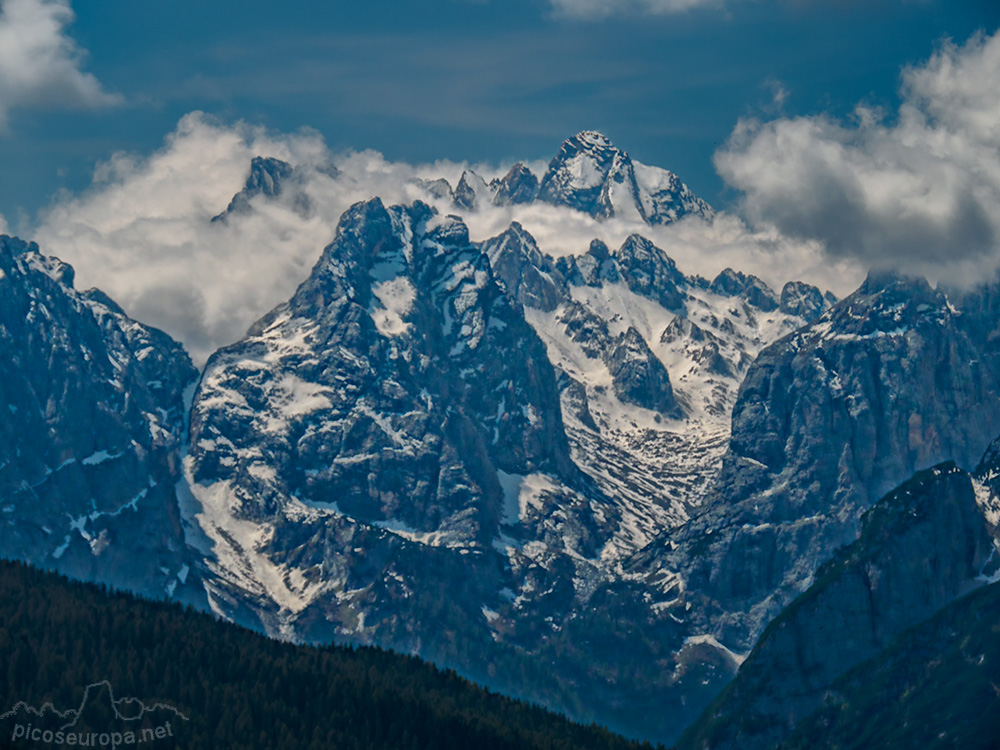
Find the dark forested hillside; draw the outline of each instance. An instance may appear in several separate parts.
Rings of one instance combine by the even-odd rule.
[[[79,707],[87,686],[105,680],[117,696],[139,697],[147,706],[159,701],[181,711],[188,719],[173,719],[169,737],[158,738],[155,747],[261,749],[414,750],[428,748],[550,748],[631,748],[640,746],[598,727],[579,725],[536,707],[489,693],[451,672],[442,671],[416,658],[371,648],[304,647],[278,642],[171,603],[155,602],[77,582],[18,563],[0,561],[0,679],[0,711],[10,712],[19,702],[37,708],[48,702],[58,710]],[[23,707],[0,722],[0,742],[3,747],[46,746],[13,736],[16,722],[44,720]],[[127,712],[121,700],[114,714]]]

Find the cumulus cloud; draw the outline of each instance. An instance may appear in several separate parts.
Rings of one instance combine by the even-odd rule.
[[[723,4],[722,0],[551,0],[553,8],[558,15],[588,19],[600,19],[615,15],[663,15],[688,11],[698,8],[718,8]]]
[[[147,156],[119,153],[97,167],[91,187],[80,195],[64,194],[41,217],[34,235],[45,251],[76,266],[78,287],[97,286],[109,294],[137,319],[164,329],[182,341],[196,360],[202,363],[216,348],[239,339],[253,321],[292,294],[333,237],[340,214],[353,203],[379,194],[387,203],[410,202],[425,194],[413,181],[423,176],[446,176],[454,186],[464,166],[445,162],[417,167],[389,162],[380,154],[369,151],[332,155],[317,133],[277,134],[243,123],[228,126],[198,112],[185,116],[160,150]],[[273,156],[297,166],[300,183],[276,200],[254,199],[252,212],[225,222],[212,222],[245,183],[253,156]],[[304,213],[294,199],[300,190],[309,197],[312,208]],[[328,173],[331,162],[342,172],[335,180]]]
[[[901,104],[894,118],[870,107],[858,106],[850,124],[825,116],[786,118],[765,122],[749,120],[739,122],[727,145],[716,154],[715,163],[721,177],[744,194],[745,213],[755,222],[775,227],[788,237],[819,241],[836,258],[854,258],[874,267],[897,268],[955,284],[978,279],[1000,266],[1000,86],[1000,33],[989,36],[979,33],[960,46],[946,42],[925,64],[902,71]]]
[[[199,362],[219,346],[237,340],[254,319],[287,296],[307,274],[320,249],[330,240],[335,218],[320,212],[303,219],[284,201],[261,202],[254,212],[236,221],[211,223],[245,182],[252,157],[263,154],[295,163],[317,163],[324,158],[325,146],[317,135],[309,133],[273,138],[263,130],[242,124],[228,127],[196,112],[183,118],[160,150],[144,157],[121,153],[97,168],[91,188],[80,196],[65,195],[45,214],[35,235],[45,250],[76,266],[78,287],[97,286],[108,293],[136,318],[164,329],[181,339]]]
[[[75,17],[68,0],[5,0],[0,6],[0,127],[5,127],[11,109],[22,107],[73,107],[88,108],[112,105],[120,101],[118,96],[105,92],[100,83],[93,75],[82,71],[81,67],[85,54],[66,33],[66,28]]]

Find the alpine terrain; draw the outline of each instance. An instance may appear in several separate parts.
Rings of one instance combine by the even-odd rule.
[[[283,641],[370,644],[418,655],[496,689],[638,737],[673,743],[692,722],[684,747],[772,747],[830,702],[829,690],[851,668],[890,655],[895,640],[996,577],[996,448],[979,460],[1000,430],[1000,283],[973,291],[931,287],[925,280],[875,272],[845,300],[799,280],[774,290],[749,268],[727,269],[710,279],[688,273],[640,230],[612,248],[599,239],[555,258],[517,221],[485,240],[469,236],[477,211],[534,203],[558,207],[568,220],[630,219],[637,227],[713,220],[713,211],[671,172],[638,163],[597,132],[568,138],[541,176],[521,164],[490,180],[467,170],[455,186],[442,179],[416,184],[424,199],[394,206],[375,196],[351,206],[296,293],[252,325],[243,338],[214,352],[199,375],[177,342],[134,321],[101,292],[73,290],[71,268],[10,237],[0,243],[0,333],[9,350],[0,392],[5,419],[0,437],[0,527],[6,555],[145,594],[181,598]],[[299,167],[263,155],[253,160],[246,184],[214,222],[238,222],[263,201],[287,199],[307,213],[316,207]]]

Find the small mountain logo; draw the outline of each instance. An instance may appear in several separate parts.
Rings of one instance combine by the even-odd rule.
[[[10,722],[10,741],[22,745],[76,745],[82,747],[107,747],[114,748],[173,738],[176,724],[189,721],[189,717],[173,706],[159,702],[148,704],[135,697],[116,698],[111,682],[106,680],[86,685],[79,707],[60,710],[49,701],[37,707],[20,700],[8,711],[0,715],[0,722]]]

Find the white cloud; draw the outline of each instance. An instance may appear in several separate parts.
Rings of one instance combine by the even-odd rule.
[[[698,8],[717,8],[723,6],[723,0],[551,0],[553,8],[558,15],[588,19],[600,19],[615,15],[664,15],[689,11]]]
[[[831,259],[825,255],[819,243],[785,238],[772,227],[754,231],[733,214],[719,213],[711,224],[693,217],[666,226],[650,226],[638,221],[615,219],[598,221],[587,215],[569,209],[541,204],[529,205],[487,209],[464,216],[473,240],[482,240],[504,231],[512,221],[518,221],[536,240],[541,250],[556,257],[585,252],[593,238],[601,239],[614,251],[629,235],[635,233],[650,239],[676,262],[680,270],[688,275],[700,275],[710,279],[728,267],[757,275],[779,291],[786,281],[793,280],[805,281],[842,296],[854,290],[864,277],[865,268],[849,259]]]
[[[924,65],[903,70],[902,103],[893,119],[875,109],[858,106],[853,123],[846,124],[825,116],[785,118],[768,122],[740,121],[728,144],[716,154],[715,163],[724,180],[743,192],[747,216],[762,225],[770,224],[789,237],[820,241],[828,253],[838,258],[854,258],[876,267],[897,268],[954,283],[976,280],[1000,266],[1000,81],[1000,34],[973,36],[963,47],[947,42]]]
[[[68,0],[4,0],[0,6],[0,127],[5,126],[10,112],[14,108],[30,106],[84,108],[108,106],[119,102],[120,98],[104,91],[99,81],[92,74],[81,71],[81,65],[85,54],[64,31],[75,17]]]
[[[257,318],[291,295],[333,237],[340,214],[353,203],[379,194],[386,202],[410,202],[423,193],[408,181],[418,176],[446,176],[454,186],[464,166],[444,162],[418,167],[387,162],[380,153],[365,151],[332,157],[318,133],[276,135],[241,122],[229,127],[198,112],[185,116],[160,150],[148,156],[117,154],[96,169],[92,186],[81,195],[63,194],[42,216],[34,236],[44,250],[76,266],[78,287],[99,286],[136,318],[163,329],[181,340],[199,363],[220,346],[236,341]],[[243,186],[253,156],[273,156],[303,167],[304,189],[315,208],[304,216],[295,208],[293,192],[277,200],[256,200],[253,212],[228,222],[210,222]],[[336,181],[315,169],[334,161],[344,174]]]
[[[120,153],[98,167],[91,189],[79,196],[65,195],[45,214],[35,235],[45,252],[59,256],[76,267],[78,287],[97,286],[109,294],[137,319],[164,329],[182,340],[196,359],[202,360],[218,346],[237,340],[252,321],[288,296],[308,270],[332,235],[332,218],[320,214],[302,220],[289,205],[271,201],[240,221],[213,224],[210,219],[222,211],[247,178],[251,157],[262,154],[296,162],[317,162],[325,152],[321,139],[310,133],[271,139],[265,131],[241,124],[228,128],[196,112],[183,118],[162,149],[145,158]]]

